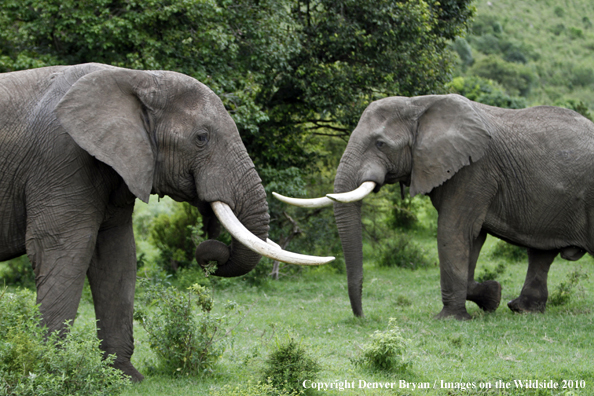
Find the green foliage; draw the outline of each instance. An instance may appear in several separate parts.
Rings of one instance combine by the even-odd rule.
[[[351,360],[356,365],[363,366],[375,371],[390,371],[401,372],[406,370],[412,366],[412,363],[406,356],[408,345],[410,341],[404,338],[400,329],[397,325],[395,318],[390,318],[388,326],[385,331],[375,331],[371,336],[371,341],[363,346],[362,356]]]
[[[144,330],[148,333],[150,347],[156,354],[158,358],[156,366],[152,368],[155,372],[173,376],[184,375],[197,375],[211,372],[224,351],[227,341],[224,327],[229,319],[226,315],[212,315],[213,301],[206,288],[197,284],[190,287],[184,293],[173,286],[166,287],[161,284],[146,284],[143,304],[137,304],[135,308],[134,319],[139,321]],[[229,310],[235,309],[235,304],[231,303],[225,307]]]
[[[505,108],[518,109],[525,108],[527,105],[525,98],[508,95],[500,85],[491,80],[475,76],[467,77],[455,77],[447,86],[452,93],[456,93],[466,97],[471,100],[488,105]]]
[[[520,261],[524,261],[528,259],[527,253],[525,248],[498,240],[492,252],[492,257],[496,258],[500,258],[511,261],[515,262]]]
[[[100,341],[97,339],[94,326],[86,326],[74,329],[67,325],[65,337],[61,338],[58,332],[53,333],[44,341],[46,328],[39,326],[40,315],[38,308],[34,303],[34,294],[26,290],[8,294],[5,290],[0,293],[0,376],[2,380],[0,387],[0,393],[4,395],[112,395],[120,393],[129,383],[129,379],[123,377],[121,372],[110,365],[116,357],[112,354],[103,360],[103,353],[99,348]]]
[[[569,303],[579,288],[579,283],[583,280],[588,280],[588,274],[584,272],[581,268],[577,268],[572,272],[567,275],[566,280],[557,285],[550,294],[547,301],[548,304],[554,306],[561,306]]]
[[[157,263],[162,269],[169,273],[174,273],[181,268],[188,268],[195,260],[194,256],[196,247],[202,239],[202,219],[197,208],[185,202],[183,203],[174,203],[172,213],[162,213],[152,220],[150,227],[150,237],[155,246],[160,249],[160,256]]]
[[[431,262],[427,257],[424,250],[416,243],[412,241],[410,235],[396,234],[389,239],[384,239],[380,246],[381,252],[378,263],[381,267],[397,267],[413,269],[413,270],[430,266]]]
[[[315,381],[321,368],[318,362],[311,357],[305,346],[298,342],[291,336],[288,335],[286,340],[276,340],[275,350],[271,352],[265,362],[265,366],[263,370],[264,379],[276,388],[289,393],[300,393],[304,391],[302,384],[306,380]],[[310,390],[308,388],[305,393]]]
[[[538,79],[537,75],[527,66],[516,63],[508,62],[495,55],[488,56],[476,61],[469,72],[480,77],[496,81],[502,85],[509,92],[513,95],[527,96],[531,89]]]
[[[561,99],[555,102],[555,106],[567,108],[575,111],[579,113],[590,120],[594,120],[587,104],[580,100],[572,99]]]
[[[295,396],[300,393],[276,389],[269,381],[265,383],[260,382],[254,383],[248,381],[240,386],[233,387],[230,385],[226,385],[209,393],[210,396]]]
[[[472,49],[468,43],[464,38],[459,37],[454,41],[453,48],[457,53],[461,60],[464,65],[469,66],[473,64],[474,60],[472,53]]]
[[[31,263],[26,255],[24,255],[14,259],[1,263],[0,264],[0,280],[4,285],[17,286],[28,288],[35,288],[35,275]]]
[[[506,269],[506,265],[500,262],[494,267],[489,266],[482,268],[482,272],[476,277],[476,281],[480,283],[490,280],[495,280],[503,274],[504,274]]]

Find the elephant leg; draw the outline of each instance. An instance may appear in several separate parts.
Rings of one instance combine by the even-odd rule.
[[[487,312],[495,311],[499,306],[501,299],[501,285],[497,282],[493,280],[489,280],[481,283],[476,282],[474,278],[476,266],[481,249],[486,239],[487,233],[482,229],[478,236],[473,242],[472,247],[470,251],[467,294],[467,300],[475,302],[480,308]]]
[[[447,226],[447,222],[438,221],[438,251],[440,263],[440,276],[443,310],[435,317],[439,319],[452,316],[459,320],[463,320],[472,319],[466,310],[465,303],[467,296],[467,289],[469,274],[469,261],[471,244],[469,239],[464,236],[459,230]]]
[[[529,264],[525,281],[520,296],[512,301],[508,302],[508,306],[512,311],[521,313],[526,312],[544,312],[548,296],[547,281],[548,273],[551,264],[559,252],[558,250],[542,250],[527,248]]]
[[[130,361],[134,348],[133,321],[134,296],[136,277],[136,253],[131,219],[124,224],[100,231],[98,235],[95,252],[88,271],[88,277],[91,288],[98,325],[97,335],[101,341],[101,348],[106,355],[115,353],[116,359],[113,365],[125,374],[131,376],[132,381],[141,381],[144,377],[136,369]]]
[[[51,222],[43,221],[47,216],[40,216],[36,218],[36,224],[29,225],[27,232],[27,254],[33,265],[36,277],[37,299],[42,317],[42,324],[46,325],[49,332],[60,331],[64,336],[64,322],[72,323],[76,316],[84,284],[85,276],[94,250],[98,226],[77,224],[65,224],[50,226]],[[48,216],[54,221],[60,217]]]

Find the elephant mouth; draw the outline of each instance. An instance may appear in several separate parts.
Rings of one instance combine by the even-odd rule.
[[[348,192],[327,194],[325,197],[306,199],[287,197],[277,193],[273,192],[274,197],[283,202],[296,206],[314,208],[329,206],[335,202],[346,203],[350,203],[360,201],[372,192],[377,192],[381,188],[381,184],[371,181],[365,181],[356,189]]]
[[[335,258],[331,256],[326,257],[322,257],[299,254],[284,250],[277,244],[270,240],[264,241],[248,230],[238,219],[229,205],[220,201],[215,201],[210,203],[213,212],[220,222],[236,240],[249,249],[258,254],[275,260],[287,263],[299,265],[322,265],[334,260]],[[208,243],[208,241],[202,243]]]

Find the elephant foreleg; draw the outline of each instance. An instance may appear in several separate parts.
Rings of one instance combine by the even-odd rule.
[[[478,283],[474,278],[476,266],[481,249],[486,239],[487,233],[482,229],[478,236],[473,242],[470,252],[469,259],[469,265],[467,295],[467,300],[475,302],[482,310],[489,312],[495,311],[499,306],[501,299],[501,285],[497,282],[493,280],[489,280],[481,283]]]
[[[98,336],[101,341],[101,348],[106,354],[116,354],[114,366],[131,377],[133,381],[140,381],[144,378],[133,366],[130,361],[134,349],[133,324],[134,295],[136,278],[136,256],[131,218],[124,224],[98,232],[96,249],[88,271],[88,277],[92,292],[96,316],[98,320]]]
[[[466,320],[471,318],[466,310],[465,303],[467,296],[467,291],[469,275],[470,240],[469,240],[457,230],[447,227],[447,222],[438,222],[438,251],[440,263],[440,277],[443,309],[435,318],[444,318],[452,316],[460,320]]]
[[[508,307],[515,312],[544,312],[548,296],[547,281],[548,273],[551,264],[559,252],[558,250],[542,250],[527,248],[529,264],[525,282],[519,297],[509,302]]]

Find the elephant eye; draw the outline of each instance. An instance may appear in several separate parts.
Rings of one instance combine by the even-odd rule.
[[[203,145],[207,143],[209,138],[208,133],[206,132],[201,132],[196,135],[196,139],[199,145]]]
[[[386,144],[383,141],[379,140],[376,142],[376,146],[377,148],[381,148]]]

